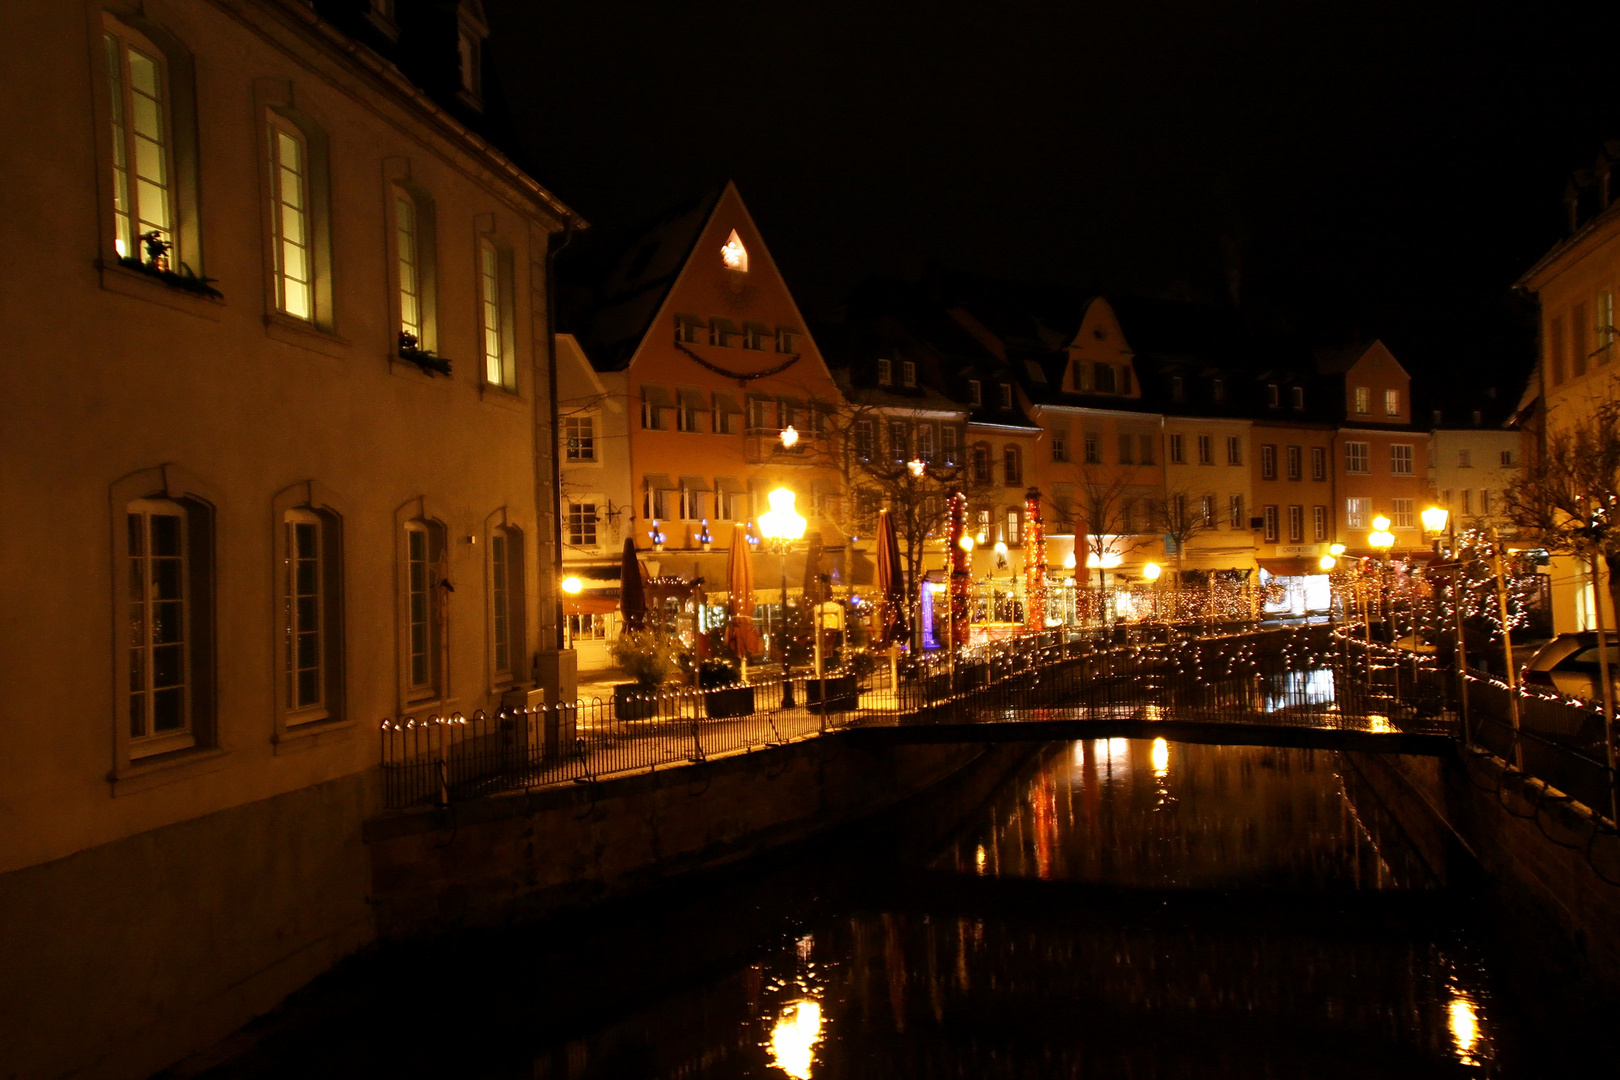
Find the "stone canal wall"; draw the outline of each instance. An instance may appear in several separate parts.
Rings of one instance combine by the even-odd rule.
[[[1572,952],[1582,969],[1567,974],[1611,989],[1620,984],[1620,838],[1597,829],[1590,813],[1521,774],[1506,769],[1499,759],[1474,753],[1443,759],[1347,752],[1344,756],[1392,813],[1424,857],[1455,880],[1464,862],[1472,863],[1487,876],[1502,903],[1516,921],[1506,930],[1535,950],[1538,940],[1553,950]]]
[[[372,878],[372,903],[379,937],[399,938],[540,915],[622,895],[682,873],[719,867],[860,819],[939,783],[982,757],[982,749],[972,746],[861,747],[837,734],[669,770],[594,783],[509,794],[461,804],[448,811],[426,808],[373,819],[364,831]]]

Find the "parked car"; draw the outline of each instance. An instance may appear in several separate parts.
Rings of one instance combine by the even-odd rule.
[[[1561,634],[1538,649],[1522,670],[1522,682],[1528,687],[1546,687],[1585,701],[1602,701],[1602,675],[1597,631],[1587,631]],[[1608,632],[1604,646],[1613,679],[1620,680],[1620,633]]]

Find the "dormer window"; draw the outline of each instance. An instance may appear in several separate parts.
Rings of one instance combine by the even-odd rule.
[[[489,27],[480,0],[460,0],[457,6],[457,52],[459,72],[459,95],[464,103],[475,109],[482,109],[482,47],[489,33]]]
[[[879,358],[877,361],[877,380],[880,385],[888,386],[892,380],[892,363],[890,359],[886,358]]]
[[[916,386],[916,366],[914,362],[907,360],[902,362],[902,384],[904,387],[911,388]]]
[[[1184,400],[1185,394],[1184,379],[1180,376],[1173,376],[1171,379],[1171,394],[1172,400],[1180,402]]]
[[[1225,392],[1224,379],[1217,378],[1212,381],[1211,391],[1213,400],[1217,402],[1224,401],[1224,390]]]
[[[982,406],[982,395],[981,382],[978,380],[969,380],[968,385],[970,402],[972,406],[977,407]]]
[[[791,354],[794,350],[794,335],[791,331],[784,329],[779,329],[777,335],[777,352],[785,354]]]
[[[1294,409],[1301,410],[1305,408],[1305,393],[1303,387],[1296,387],[1291,388],[1291,404]]]
[[[748,252],[734,228],[727,241],[721,248],[721,255],[724,266],[727,270],[745,274],[748,270]]]
[[[1097,362],[1094,367],[1096,392],[1113,394],[1116,388],[1115,369],[1110,363]]]
[[[1001,398],[1001,408],[1006,409],[1011,409],[1013,404],[1012,386],[1007,383],[1000,384]]]
[[[1277,383],[1269,383],[1266,387],[1266,395],[1268,407],[1273,408],[1279,407],[1280,401],[1280,389]]]

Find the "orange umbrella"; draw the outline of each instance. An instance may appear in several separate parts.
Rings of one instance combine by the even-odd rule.
[[[724,639],[740,657],[748,657],[761,651],[762,639],[753,622],[754,588],[750,546],[745,525],[737,522],[734,526],[728,558],[728,624]]]
[[[877,586],[882,605],[878,635],[880,645],[888,645],[908,638],[904,581],[901,573],[898,543],[892,520],[886,509],[880,515],[877,543]]]

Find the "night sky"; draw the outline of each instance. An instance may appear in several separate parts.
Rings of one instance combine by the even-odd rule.
[[[955,269],[1114,291],[1220,301],[1233,295],[1256,324],[1322,343],[1381,335],[1415,374],[1485,369],[1508,380],[1527,369],[1534,325],[1510,285],[1562,234],[1564,180],[1620,134],[1620,4],[1495,6],[1407,3],[886,4],[867,2],[544,3],[489,0],[494,63],[537,178],[607,233],[734,178],[808,316],[815,319],[869,274],[914,276],[933,260]]]

